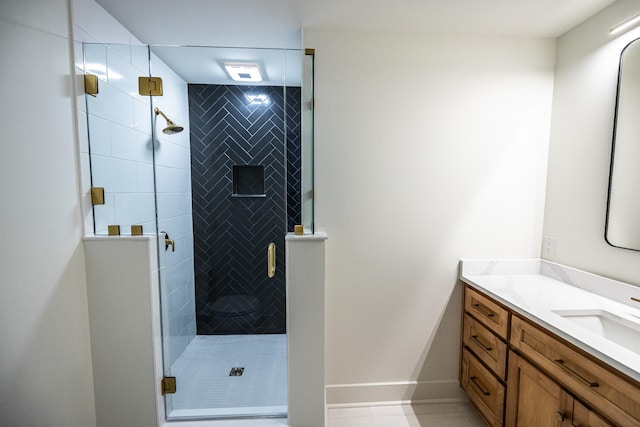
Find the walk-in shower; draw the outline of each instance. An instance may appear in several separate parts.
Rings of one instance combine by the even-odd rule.
[[[108,225],[141,225],[145,234],[158,233],[158,244],[164,375],[175,379],[176,391],[165,395],[167,419],[282,417],[287,413],[286,309],[284,237],[297,223],[312,231],[312,67],[312,55],[299,50],[145,46],[84,44],[84,71],[99,76],[99,94],[86,96],[92,185],[104,188],[105,204],[94,208],[95,234],[107,234]],[[233,82],[223,66],[227,62],[256,64],[261,70],[262,82]],[[161,77],[162,96],[139,95],[137,85],[139,77]],[[274,260],[267,265],[269,250]]]

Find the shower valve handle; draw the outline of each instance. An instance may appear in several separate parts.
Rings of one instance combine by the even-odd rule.
[[[172,252],[175,252],[175,241],[172,239],[170,239],[168,233],[164,231],[159,232],[162,233],[165,235],[165,251],[169,249],[168,248],[170,245],[172,248]]]

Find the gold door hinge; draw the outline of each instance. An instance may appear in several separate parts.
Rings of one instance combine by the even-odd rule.
[[[91,195],[92,205],[105,205],[104,189],[103,187],[91,187]]]
[[[97,75],[88,74],[84,74],[84,79],[85,93],[90,95],[96,97],[99,92],[98,87],[98,79]]]
[[[175,394],[176,392],[176,378],[174,377],[164,377],[161,381],[161,391],[163,395],[168,394]]]
[[[162,79],[159,77],[138,77],[139,89],[139,94],[145,96],[163,96]]]

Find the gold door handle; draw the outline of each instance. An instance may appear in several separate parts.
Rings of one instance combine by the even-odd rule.
[[[276,271],[276,247],[275,243],[270,243],[268,247],[268,251],[267,255],[268,259],[268,277],[272,279],[275,275]]]

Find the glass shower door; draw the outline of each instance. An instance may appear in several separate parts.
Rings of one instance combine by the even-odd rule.
[[[181,77],[149,51],[152,77],[162,79],[162,95],[150,97],[152,116],[151,124],[153,139],[156,209],[158,238],[161,323],[162,323],[163,368],[165,377],[176,377],[177,394],[165,394],[166,415],[174,412],[175,396],[184,396],[184,381],[174,373],[173,365],[196,336],[193,255],[193,234],[191,210],[191,196],[189,130],[189,119],[186,84]]]
[[[181,133],[168,135],[161,133],[167,122],[159,115],[154,123],[158,225],[176,244],[162,249],[166,268],[161,273],[165,333],[165,374],[176,377],[177,391],[166,398],[168,419],[259,417],[287,416],[286,322],[284,237],[301,219],[300,186],[301,160],[301,52],[272,49],[244,49],[152,46],[151,69],[154,76],[163,78],[163,96],[152,100],[152,104],[185,130]],[[264,75],[262,82],[233,82],[223,66],[228,63],[256,63]],[[275,244],[276,268],[274,278],[267,275],[267,254],[270,243]]]

